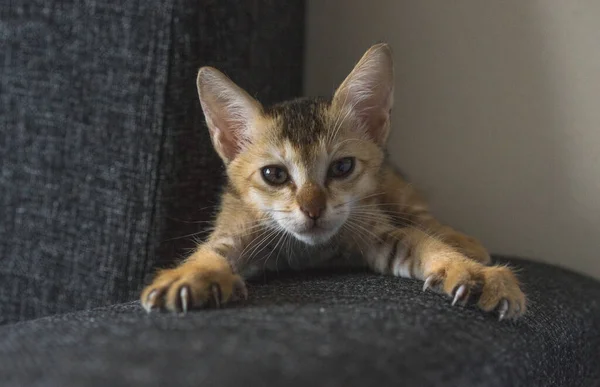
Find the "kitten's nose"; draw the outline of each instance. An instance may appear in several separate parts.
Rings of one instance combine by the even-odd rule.
[[[297,195],[297,202],[300,209],[306,216],[315,221],[321,216],[325,209],[326,205],[326,196],[322,189],[316,184],[309,182],[301,187]]]
[[[312,203],[309,205],[301,206],[301,210],[305,213],[304,214],[313,220],[317,220],[321,215],[324,209],[324,206],[319,203]]]

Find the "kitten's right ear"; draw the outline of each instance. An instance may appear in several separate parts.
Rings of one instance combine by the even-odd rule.
[[[210,67],[201,67],[198,73],[197,82],[198,94],[210,133],[214,148],[227,165],[251,140],[251,131],[254,121],[262,114],[262,105],[217,69]]]
[[[344,81],[336,91],[332,103],[337,115],[353,117],[356,121],[353,126],[367,134],[377,143],[383,146],[387,139],[390,127],[390,115],[393,103],[394,74],[391,49],[387,44],[383,43],[373,46],[367,51]]]

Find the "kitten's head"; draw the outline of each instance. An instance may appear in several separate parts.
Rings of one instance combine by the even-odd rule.
[[[207,67],[200,69],[197,82],[200,99],[214,147],[226,165],[231,187],[246,205],[258,212],[268,222],[290,233],[299,240],[312,245],[323,243],[332,237],[344,226],[356,203],[361,199],[376,192],[378,188],[378,176],[384,155],[383,148],[389,132],[393,93],[393,68],[390,48],[384,43],[370,48],[330,99],[299,99],[268,107],[263,106],[216,69]]]

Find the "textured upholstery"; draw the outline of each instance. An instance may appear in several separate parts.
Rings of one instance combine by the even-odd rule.
[[[252,93],[269,101],[300,94],[302,54],[303,2],[249,1],[113,0],[0,0],[0,251],[0,323],[132,300],[153,267],[172,261],[190,241],[180,236],[199,231],[210,212],[200,208],[215,204],[222,168],[210,145],[203,123],[195,88],[195,75],[200,65],[211,64],[220,67]]]
[[[135,298],[153,268],[167,265],[193,245],[193,236],[200,236],[214,210],[222,180],[223,167],[210,145],[195,91],[196,70],[204,64],[218,67],[267,104],[301,94],[303,1],[247,0],[0,0],[0,325],[0,386],[307,386],[598,386],[600,382],[600,285],[597,281],[551,266],[515,260],[530,300],[529,314],[517,322],[502,322],[473,308],[451,307],[448,299],[432,292],[422,293],[420,282],[357,272],[338,273],[316,272],[270,275],[268,280],[250,284],[250,301],[220,310],[199,311],[183,316],[155,313],[147,316],[137,302],[121,303]]]
[[[520,387],[549,386],[559,387],[598,386],[600,380],[600,282],[554,267],[515,260],[529,297],[529,312],[518,322],[502,322],[471,307],[451,306],[447,297],[431,292],[422,293],[419,281],[359,273],[331,274],[300,273],[290,277],[284,275],[250,285],[250,300],[227,309],[192,312],[184,316],[155,313],[147,316],[137,302],[73,314],[50,317],[0,328],[0,372],[5,387],[16,386],[291,386],[363,387],[368,386]]]

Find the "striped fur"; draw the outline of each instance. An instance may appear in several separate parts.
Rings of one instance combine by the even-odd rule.
[[[363,265],[378,273],[424,280],[424,287],[441,291],[451,297],[453,303],[473,301],[484,311],[496,311],[501,318],[515,318],[525,313],[525,297],[513,272],[507,267],[490,265],[488,252],[478,241],[437,221],[411,184],[407,182],[387,163],[384,148],[390,126],[390,114],[393,97],[393,75],[390,48],[384,44],[371,47],[331,99],[315,98],[298,99],[265,108],[215,69],[204,68],[199,71],[198,90],[214,145],[226,165],[229,179],[212,233],[187,260],[174,269],[161,271],[142,294],[142,303],[147,309],[162,308],[172,311],[186,311],[190,308],[210,305],[217,306],[246,294],[243,278],[271,269],[297,269],[327,265]],[[263,167],[278,167],[290,178],[277,185],[271,184],[263,177]],[[353,169],[342,178],[331,174],[338,160],[353,159]]]

